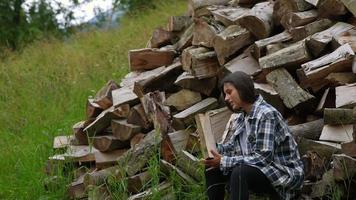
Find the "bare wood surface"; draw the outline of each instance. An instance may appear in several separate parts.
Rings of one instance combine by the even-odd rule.
[[[207,47],[213,47],[213,41],[216,35],[223,31],[225,28],[221,25],[217,23],[212,23],[212,20],[211,20],[204,18],[199,18],[194,20],[195,25],[194,27],[194,31],[192,44],[195,45],[199,46],[201,45]]]
[[[254,83],[255,88],[258,93],[262,95],[264,100],[270,104],[279,111],[282,115],[286,112],[286,108],[282,100],[277,92],[273,88],[270,84],[262,83]]]
[[[185,150],[187,146],[189,138],[189,132],[185,130],[179,130],[168,134],[169,137],[172,143],[174,150],[176,154],[183,150]]]
[[[131,137],[130,144],[131,148],[134,149],[135,149],[135,146],[141,142],[145,136],[145,134],[141,133],[136,134],[132,139]],[[154,131],[153,129],[152,131]]]
[[[239,24],[244,27],[248,29],[255,37],[259,39],[266,38],[272,33],[274,24],[272,15],[273,13],[273,9],[274,3],[270,1],[271,2],[264,2],[256,4],[249,12],[249,13],[244,15],[243,17],[239,19]]]
[[[119,159],[127,150],[128,149],[118,149],[113,151],[107,152],[103,152],[97,151],[93,154],[95,155],[95,160],[96,168],[101,169],[110,167],[115,165]]]
[[[94,101],[94,103],[98,104],[103,110],[107,109],[112,106],[112,96],[111,91],[116,89],[120,87],[112,80],[109,80],[104,87],[99,90],[95,96]]]
[[[136,194],[140,192],[144,187],[151,179],[151,176],[149,172],[148,171],[144,171],[144,172],[137,174],[128,178],[127,183],[128,181],[128,188],[127,186],[128,191],[134,194]]]
[[[356,74],[351,72],[340,72],[338,73],[331,73],[326,77],[324,78],[327,80],[331,83],[332,83],[333,86],[337,86],[351,84],[356,82]]]
[[[193,38],[194,24],[193,24],[189,26],[184,32],[177,43],[175,44],[174,45],[175,49],[179,51],[181,51],[191,45],[192,43]]]
[[[112,151],[116,149],[126,148],[129,147],[129,144],[130,143],[121,141],[112,135],[106,135],[102,136],[97,136],[92,138],[93,140],[93,146],[101,152]]]
[[[190,16],[171,16],[170,18],[169,16],[169,21],[167,26],[167,30],[170,31],[178,32],[183,30],[191,25],[193,22]]]
[[[252,43],[253,41],[252,37],[249,31],[246,29],[238,25],[232,25],[228,27],[223,31],[216,36],[213,42],[214,49],[217,55],[220,65],[221,65],[225,64],[229,57],[242,48]]]
[[[67,148],[70,144],[70,143],[73,138],[73,136],[56,136],[55,138],[54,136],[53,145],[53,149],[63,149]]]
[[[199,79],[195,77],[187,72],[184,72],[178,77],[174,83],[174,84],[186,89],[190,89],[190,90],[198,92],[205,95],[210,96],[210,95],[216,86],[217,84],[217,78],[215,77],[207,78],[203,79]]]
[[[200,54],[204,53],[209,52],[209,49],[204,47],[198,47],[192,46],[183,50],[181,60],[182,66],[185,71],[189,71],[190,70],[192,65],[192,61],[193,57],[194,57]]]
[[[245,53],[243,53],[241,54],[224,65],[225,68],[232,73],[237,71],[241,71],[246,73],[247,74],[252,76],[261,72],[261,68],[259,65],[259,64],[256,59],[252,57],[252,56]]]
[[[85,191],[86,188],[85,187],[83,183],[85,175],[82,175],[73,182],[68,186],[68,196],[73,199],[78,199],[85,198],[87,195]]]
[[[353,141],[353,135],[352,137],[353,129],[353,125],[348,125],[324,125],[322,133],[320,136],[319,140],[329,141],[336,142],[349,142]]]
[[[316,20],[318,16],[318,14],[317,10],[312,10],[314,9],[310,10],[309,10],[301,12],[291,12],[286,15],[288,16],[285,16],[281,22],[281,23],[286,30],[288,30],[294,27],[302,26],[312,22]]]
[[[343,153],[346,155],[351,156],[349,157],[354,157],[355,159],[356,155],[356,138],[354,137],[353,136],[354,141],[346,143],[343,143],[341,144],[342,152]]]
[[[238,20],[246,14],[249,10],[248,8],[240,7],[241,6],[238,6],[234,7],[224,7],[219,9],[215,9],[211,11],[215,19],[223,24],[227,27],[234,24],[238,24]]]
[[[355,16],[356,16],[356,1],[354,0],[340,0],[349,11]]]
[[[131,71],[140,70],[148,70],[163,66],[166,66],[171,65],[175,56],[175,51],[170,50],[166,50],[154,49],[146,48],[144,49],[129,50],[129,61],[130,69]]]
[[[292,37],[290,33],[286,31],[282,32],[273,36],[256,41],[253,46],[252,55],[257,59],[266,55],[266,47],[271,44],[280,43],[288,41],[292,39]]]
[[[181,169],[181,170],[193,178],[197,181],[202,181],[203,179],[203,168],[204,168],[201,163],[200,160],[188,152],[183,150],[178,154],[177,166]]]
[[[145,80],[155,76],[166,69],[166,68],[167,67],[163,66],[161,67],[146,71],[134,71],[127,74],[125,76],[122,80],[120,84],[120,87],[132,88],[134,87],[134,83],[136,82]]]
[[[322,0],[318,5],[318,10],[321,16],[324,17],[329,17],[343,15],[347,13],[347,9],[346,8],[342,2],[338,0]]]
[[[288,16],[289,13],[294,12],[300,12],[308,10],[312,8],[312,5],[308,3],[304,0],[279,0],[275,2],[273,10],[273,16],[274,20],[278,25],[279,23],[280,22],[285,20],[283,18]]]
[[[164,172],[167,176],[168,175],[172,173],[174,173],[176,174],[183,179],[186,183],[191,184],[193,184],[197,182],[188,175],[175,166],[168,162],[162,159],[160,163],[162,168],[163,174]]]
[[[354,52],[356,52],[356,27],[353,28],[340,34],[334,36],[331,43],[333,47],[334,48],[338,48],[338,47],[343,45],[347,43],[349,44]]]
[[[335,88],[335,92],[336,96],[335,104],[336,108],[352,108],[356,106],[356,84],[349,84],[351,85],[340,86]]]
[[[185,89],[182,89],[182,90],[169,96],[164,103],[165,105],[174,107],[175,108],[179,111],[181,111],[185,109],[202,100],[200,93]]]
[[[160,27],[155,30],[154,31],[149,42],[149,48],[159,48],[170,44],[174,37],[174,34],[171,32],[164,29]]]
[[[79,122],[73,125],[73,127],[72,127],[75,138],[79,146],[80,145],[88,145],[88,137],[86,133],[84,131],[85,126],[86,122],[84,121],[80,121],[82,122]]]
[[[310,23],[303,26],[300,26],[293,28],[290,29],[290,33],[291,33],[294,40],[297,41],[305,38],[308,36],[313,34],[324,30],[328,28],[333,25],[333,22],[331,20],[327,19],[321,19]]]
[[[94,99],[88,99],[86,106],[86,115],[87,119],[94,118],[98,116],[103,110],[98,104],[94,102],[96,100]]]
[[[205,7],[212,5],[226,5],[228,4],[230,0],[189,0],[188,3],[188,10],[193,13],[197,10],[202,8]]]
[[[221,70],[221,68],[218,61],[217,56],[215,51],[211,51],[199,54],[192,57],[192,64],[190,69],[188,72],[199,79],[209,78],[217,75]]]
[[[126,141],[130,140],[133,136],[140,132],[141,132],[141,127],[133,124],[129,124],[126,119],[122,120],[112,120],[111,122],[111,126],[113,133],[114,137],[121,141]]]
[[[116,89],[112,91],[113,106],[116,107],[120,106],[123,104],[128,104],[131,106],[135,105],[140,102],[137,96],[133,91],[132,88],[126,87],[121,87],[123,88]]]

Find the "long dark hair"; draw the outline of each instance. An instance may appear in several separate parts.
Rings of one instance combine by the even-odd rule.
[[[250,76],[243,72],[239,71],[232,73],[224,77],[220,83],[219,87],[222,92],[223,97],[225,100],[224,85],[226,83],[231,83],[237,90],[239,94],[240,99],[245,102],[249,103],[253,103],[256,101],[257,97],[253,81]],[[230,110],[231,110],[229,104],[227,104]]]

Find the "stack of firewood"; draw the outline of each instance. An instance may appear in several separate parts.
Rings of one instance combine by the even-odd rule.
[[[76,166],[75,180],[68,188],[70,198],[82,198],[87,197],[89,186],[102,186],[96,195],[110,199],[104,183],[112,176],[118,181],[125,179],[128,183],[127,192],[132,195],[129,199],[149,199],[152,194],[151,189],[144,190],[144,185],[150,181],[151,175],[146,171],[149,160],[159,152],[161,170],[167,174],[174,172],[184,180],[191,183],[202,181],[201,165],[198,158],[209,156],[209,150],[215,148],[215,143],[227,140],[224,130],[232,114],[226,107],[221,96],[218,83],[224,75],[237,71],[242,71],[252,76],[255,82],[255,87],[265,100],[279,110],[285,118],[297,142],[305,164],[305,181],[303,192],[305,198],[324,198],[337,189],[344,198],[355,198],[356,152],[356,60],[356,1],[348,0],[284,0],[268,1],[246,0],[189,0],[189,16],[171,16],[167,28],[159,28],[154,31],[146,48],[131,50],[128,55],[131,72],[122,79],[120,84],[110,81],[92,98],[88,99],[86,109],[86,119],[73,126],[74,134],[70,137],[56,137],[54,148],[65,150],[60,154],[49,158],[47,170],[50,175],[59,164]],[[165,199],[175,199],[171,183],[165,179],[156,190],[166,194]]]

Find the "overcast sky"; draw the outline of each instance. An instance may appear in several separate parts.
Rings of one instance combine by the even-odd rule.
[[[103,11],[105,11],[111,9],[113,0],[92,0],[88,3],[85,3],[75,9],[74,10],[74,14],[75,20],[71,23],[74,25],[80,24],[81,23],[86,22],[91,19],[95,16],[95,9],[99,8]],[[57,2],[59,1],[65,7],[70,7],[71,5],[70,0],[57,0]],[[39,0],[27,0],[25,1],[26,3],[25,4],[28,4]],[[57,16],[57,17],[59,21],[63,21],[63,17],[61,16]],[[78,1],[82,2],[85,0],[80,0]],[[49,3],[53,0],[48,0]],[[26,9],[26,5],[24,6]]]

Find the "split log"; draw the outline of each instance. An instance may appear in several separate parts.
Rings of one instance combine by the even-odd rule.
[[[125,141],[126,142],[121,141],[112,135],[104,135],[106,136],[101,136],[93,137],[93,146],[97,149],[102,152],[112,151],[116,149],[120,149],[129,147],[129,143]]]
[[[356,27],[355,27],[351,29],[347,31],[346,31],[341,34],[334,36],[331,43],[333,47],[335,49],[347,43],[349,44],[354,52],[356,52]]]
[[[348,70],[351,70],[353,61],[354,53],[350,46],[346,44],[337,49],[331,53],[301,65],[305,75],[306,76],[302,78],[310,79],[307,81],[313,81],[319,79],[324,78],[329,74],[332,72],[340,72]]]
[[[119,167],[116,166],[97,171],[87,174],[84,178],[84,186],[95,185],[100,185],[104,183],[108,177],[112,177],[118,179],[120,179],[126,176],[132,176],[139,172],[156,153],[156,147],[160,144],[161,140],[161,136],[156,134],[155,131],[147,134],[145,138],[137,145],[136,145],[135,149],[130,149],[123,154],[118,160],[117,163]]]
[[[355,55],[352,68],[352,72],[356,74],[356,57]]]
[[[348,10],[355,16],[356,16],[356,1],[352,0],[341,0],[341,1]]]
[[[327,164],[328,166],[328,161],[324,159],[321,158],[318,153],[312,151],[308,151],[302,158],[302,159],[304,166],[305,176],[305,180],[316,181],[316,180],[320,180],[325,172],[326,168]]]
[[[309,151],[315,152],[319,155],[321,159],[328,161],[330,161],[333,154],[342,152],[341,151],[341,147],[340,144],[327,142],[310,140],[302,137],[297,137],[296,140],[298,144],[298,148],[301,155],[303,155],[307,153]]]
[[[272,33],[274,24],[273,21],[273,9],[274,3],[272,2],[263,2],[257,4],[250,10],[248,14],[246,14],[241,18],[239,20],[239,24],[249,30],[256,38],[260,39],[267,38]]]
[[[184,32],[177,43],[174,45],[175,49],[181,52],[184,49],[191,45],[192,43],[193,38],[194,24],[193,24],[189,26]]]
[[[234,7],[226,7],[218,9],[212,10],[211,12],[214,17],[215,20],[222,23],[223,25],[227,27],[231,25],[238,24],[238,20],[246,14],[249,10],[248,8],[240,7],[241,6],[238,6]]]
[[[327,45],[331,42],[333,37],[336,37],[341,34],[355,27],[351,25],[343,22],[339,22],[337,23],[331,27],[321,32],[316,33],[314,34],[309,38],[308,38],[306,42],[309,49],[313,56],[318,57],[323,51]]]
[[[286,112],[286,108],[284,104],[282,99],[280,98],[279,94],[275,91],[271,85],[262,83],[254,83],[255,90],[260,94],[262,95],[264,100],[270,104],[279,111],[282,115]]]
[[[283,32],[278,34],[277,34],[271,37],[256,41],[253,46],[252,53],[253,56],[257,59],[266,55],[266,47],[271,44],[286,42],[292,39],[292,37],[290,33],[286,31]]]
[[[142,105],[143,104],[138,104],[130,109],[130,112],[127,118],[127,122],[130,124],[133,124],[142,127],[143,130],[146,131],[150,130],[153,126],[152,122],[150,122],[146,114]]]
[[[336,125],[355,124],[356,124],[356,108],[352,109],[348,109],[334,108],[336,109],[331,108],[327,108],[325,109],[324,110],[324,118],[325,124]]]
[[[321,17],[331,17],[335,16],[344,15],[347,13],[347,10],[343,3],[339,0],[322,0],[318,5],[318,12],[320,13]]]
[[[102,134],[105,129],[110,126],[111,122],[112,119],[116,119],[123,118],[127,117],[129,112],[129,106],[126,104],[116,108],[112,107],[108,109],[103,111],[96,119],[83,130],[87,135],[89,137],[97,136],[98,135]]]
[[[319,4],[321,0],[304,0],[315,7],[317,7]]]
[[[241,54],[224,65],[224,66],[228,71],[232,73],[237,71],[241,71],[251,76],[255,75],[261,72],[261,69],[258,62],[251,56],[245,53],[243,53]]]
[[[127,183],[127,188],[130,193],[136,194],[140,192],[146,185],[151,179],[151,176],[149,172],[147,171],[140,173],[135,175],[128,178]]]
[[[335,126],[329,125],[324,125],[324,127],[321,135],[320,136],[319,140],[329,141],[338,142],[352,142],[353,140],[353,135],[352,137],[353,129],[353,125],[333,125]]]
[[[192,44],[198,46],[213,47],[213,41],[216,35],[223,31],[225,28],[224,26],[217,23],[212,20],[211,20],[204,18],[199,18],[194,20],[194,31]]]
[[[137,96],[133,91],[132,88],[125,87],[121,87],[123,88],[116,89],[112,91],[113,106],[116,107],[120,106],[124,104],[127,104],[131,106],[135,105],[140,102]]]
[[[173,187],[171,183],[167,182],[162,182],[155,188],[151,188],[141,193],[136,194],[129,197],[128,200],[147,200],[152,199],[153,193],[153,189],[155,192],[159,192],[162,196],[167,194],[171,193],[172,187]],[[169,199],[164,199],[167,200]]]
[[[174,37],[174,35],[172,32],[165,30],[164,29],[160,27],[155,30],[154,31],[149,42],[149,48],[158,48],[171,44]]]
[[[307,37],[308,36],[313,34],[324,30],[332,26],[333,24],[333,22],[331,20],[327,19],[321,19],[310,23],[303,26],[300,26],[293,28],[290,29],[290,33],[291,33],[294,40],[297,41],[298,41]]]
[[[276,43],[274,44],[270,44],[266,46],[266,55],[268,55],[278,51],[291,45],[287,43]]]
[[[318,119],[320,120],[317,120],[301,124],[292,126],[289,126],[289,128],[294,136],[297,137],[303,137],[307,139],[316,140],[318,140],[319,139],[324,125],[324,120],[322,119]]]
[[[167,50],[155,49],[146,48],[144,49],[129,50],[129,61],[130,71],[149,70],[159,67],[163,66],[167,66],[173,63],[173,61],[175,57],[175,51],[169,50]]]
[[[204,53],[209,52],[209,49],[204,47],[196,47],[192,46],[183,50],[181,60],[182,65],[183,69],[183,70],[188,71],[191,69],[193,57],[194,57],[200,54]]]
[[[86,106],[86,118],[89,119],[97,117],[103,110],[100,106],[99,104],[95,103],[95,99],[88,99]]]
[[[217,83],[217,77],[206,78],[204,79],[199,79],[195,77],[187,72],[184,72],[178,77],[174,83],[174,84],[179,86],[183,88],[198,92],[207,96],[210,96],[212,92],[216,87]]]
[[[164,91],[171,90],[175,90],[173,83],[182,72],[182,66],[180,62],[177,62],[167,67],[162,71],[146,79],[138,81],[134,83],[134,93],[140,98],[142,98],[146,93],[155,91],[156,90]]]
[[[184,172],[199,182],[203,180],[203,167],[201,163],[198,158],[197,158],[188,152],[183,150],[178,154],[178,158],[177,163],[179,168]]]
[[[171,95],[170,95],[164,103],[167,106],[171,106],[175,108],[179,111],[185,110],[186,109],[196,103],[202,100],[200,93],[185,89],[183,89],[178,92]]]
[[[86,189],[83,183],[85,175],[82,175],[68,186],[68,196],[72,199],[81,199],[86,197],[87,196]]]
[[[342,152],[343,153],[347,155],[347,156],[354,157],[355,159],[356,155],[356,141],[355,143],[356,139],[354,134],[353,138],[353,141],[352,142],[344,143],[341,144]],[[354,128],[354,133],[356,132],[355,127]]]
[[[304,0],[279,0],[275,2],[273,9],[273,14],[274,22],[276,22],[278,26],[281,21],[285,21],[283,18],[288,16],[289,13],[294,12],[300,12],[308,10],[312,8],[312,5],[308,3]]]
[[[74,135],[78,145],[88,145],[88,137],[86,133],[85,134],[84,130],[86,123],[86,121],[83,121],[79,122],[73,125],[73,127],[72,127]]]
[[[238,51],[242,48],[252,43],[253,41],[252,37],[249,31],[246,29],[238,25],[232,25],[228,27],[223,31],[216,36],[213,42],[214,49],[217,55],[220,65],[224,65],[229,58],[229,57]]]
[[[94,101],[94,103],[98,104],[103,110],[107,109],[112,106],[112,96],[111,92],[119,87],[113,80],[109,80],[104,87],[99,90],[95,96]]]
[[[171,16],[169,19],[168,25],[167,26],[167,30],[173,32],[179,32],[190,26],[193,22],[193,21],[190,16]]]
[[[130,143],[130,147],[134,149],[136,145],[140,143],[143,139],[145,136],[145,134],[141,133],[136,134],[132,139],[131,137]]]
[[[108,152],[103,152],[97,151],[93,154],[95,154],[95,162],[96,168],[101,169],[110,167],[115,165],[119,159],[127,150],[128,149],[119,149],[117,150],[116,150]]]
[[[266,76],[268,83],[272,85],[273,88],[277,91],[287,108],[294,109],[299,113],[305,112],[312,111],[315,103],[315,97],[307,92],[301,88],[299,86],[285,68],[280,68],[273,71]]]
[[[313,198],[320,198],[324,197],[329,194],[330,194],[330,188],[335,187],[335,180],[333,176],[333,172],[334,171],[330,170],[323,174],[322,180],[318,181],[312,185],[310,197]]]
[[[53,156],[48,159],[50,160],[62,162],[79,163],[90,162],[94,162],[95,160],[95,158],[94,153],[99,150],[89,147],[90,146],[81,145],[79,146],[68,146],[67,151],[63,154]]]
[[[111,126],[113,133],[114,137],[121,141],[126,141],[130,140],[133,136],[140,132],[141,132],[141,127],[136,125],[130,124],[126,121],[128,120],[112,120],[111,122]]]
[[[111,194],[108,190],[107,186],[106,185],[102,185],[98,187],[91,187],[87,188],[88,198],[88,200],[112,200],[112,198]]]
[[[342,154],[338,154],[340,155],[333,155],[333,175],[335,180],[338,181],[349,181],[356,173],[356,159],[349,156]]]
[[[164,160],[161,160],[160,165],[161,163],[161,168],[162,172],[168,176],[172,173],[176,174],[185,182],[189,184],[196,184],[196,181],[189,176],[178,168],[170,163]]]
[[[187,71],[191,74],[197,78],[200,79],[208,78],[216,76],[221,70],[221,68],[218,61],[217,56],[215,51],[210,51],[208,52],[202,53],[195,55],[192,56],[192,63],[191,68]]]
[[[356,82],[356,74],[355,74],[351,72],[342,72],[338,73],[331,73],[326,77],[324,78],[327,80],[334,86],[337,86],[351,84]]]
[[[352,108],[356,106],[356,84],[349,84],[351,85],[340,86],[335,88],[335,92],[336,96],[335,104],[336,108]]]
[[[54,138],[53,145],[53,149],[66,149],[71,143],[72,138],[73,140],[73,136],[57,136]]]
[[[300,64],[304,63],[310,60],[311,60],[311,58],[306,47],[305,40],[298,42],[286,48],[280,50],[271,54],[265,56],[259,59],[260,66],[264,69],[269,70],[280,67],[289,68],[294,69],[300,66]]]
[[[188,143],[189,137],[189,132],[185,130],[179,130],[168,134],[169,137],[173,145],[173,146],[175,153],[179,153],[181,151],[186,149]]]
[[[120,84],[120,87],[132,88],[134,87],[134,83],[137,82],[152,78],[153,77],[165,70],[166,68],[167,67],[163,66],[161,67],[146,71],[134,71],[127,74],[125,76],[122,80]]]
[[[216,108],[218,106],[217,99],[213,98],[209,98],[202,100],[203,101],[197,103],[190,107],[178,113],[173,116],[173,123],[177,125],[175,126],[182,127],[181,129],[184,129],[185,125],[187,125],[193,122],[194,122],[194,115]]]
[[[199,13],[198,11],[212,5],[226,5],[228,4],[230,0],[189,0],[188,3],[188,9],[189,13],[191,13],[193,17],[199,17],[198,13]]]
[[[286,30],[290,30],[291,28],[305,25],[312,22],[316,20],[318,16],[318,12],[315,10],[306,10],[308,11],[298,12],[291,12],[286,15],[281,22],[281,23]]]

